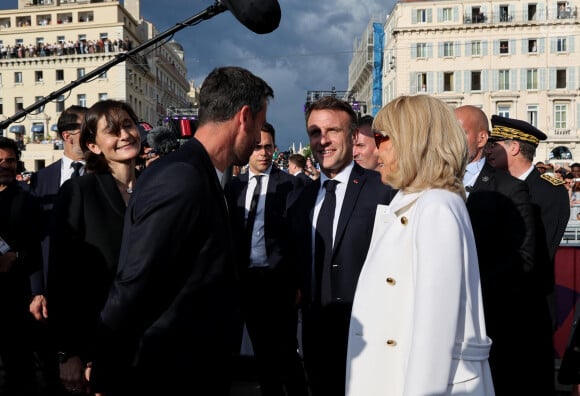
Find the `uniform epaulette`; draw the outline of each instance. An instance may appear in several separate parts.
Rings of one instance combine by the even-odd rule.
[[[561,179],[555,177],[549,174],[545,174],[545,173],[541,175],[541,178],[547,181],[553,185],[555,186],[559,186],[565,184],[565,181]]]

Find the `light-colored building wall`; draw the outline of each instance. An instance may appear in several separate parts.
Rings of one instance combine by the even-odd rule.
[[[536,159],[547,162],[567,164],[580,161],[579,133],[580,129],[580,55],[576,49],[580,25],[575,2],[561,1],[526,2],[516,1],[467,1],[436,0],[432,1],[403,1],[396,4],[384,23],[385,41],[383,56],[383,104],[403,94],[429,93],[455,106],[468,104],[481,107],[488,115],[498,114],[531,122],[548,135],[548,140],[538,147]]]
[[[158,34],[154,26],[140,17],[140,0],[125,0],[123,5],[117,0],[19,0],[18,9],[0,11],[0,121],[11,120],[3,135],[30,143],[57,138],[55,125],[61,112],[70,105],[77,104],[89,106],[102,99],[125,100],[133,107],[140,119],[155,124],[165,115],[167,106],[189,107],[188,94],[190,89],[182,48],[176,43],[158,46],[153,52],[150,47],[131,56],[88,81],[68,90],[69,84],[120,56]],[[37,170],[61,157],[61,153],[51,153],[44,147],[38,149],[36,144],[28,144],[22,156],[27,170]],[[36,103],[43,97],[53,98],[46,105],[19,119],[13,119],[19,112]],[[75,49],[76,42],[87,44],[85,48]],[[13,51],[21,45],[21,51]]]

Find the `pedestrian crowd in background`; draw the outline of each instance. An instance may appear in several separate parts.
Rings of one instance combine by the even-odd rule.
[[[306,108],[305,128],[311,154],[278,151],[275,126],[267,121],[267,108],[275,93],[265,80],[240,67],[214,68],[201,86],[198,130],[184,142],[170,129],[140,121],[127,102],[103,100],[87,108],[73,105],[62,113],[57,124],[64,151],[63,158],[23,180],[18,178],[20,149],[14,140],[0,137],[0,310],[0,356],[5,374],[0,394],[30,396],[172,394],[228,395],[246,333],[252,348],[262,396],[383,395],[511,395],[529,392],[555,396],[553,337],[555,326],[554,258],[574,206],[580,203],[580,163],[554,168],[533,161],[537,144],[547,136],[525,121],[487,115],[476,106],[451,107],[430,95],[402,96],[385,105],[375,116],[358,116],[346,101],[324,96]],[[580,330],[574,325],[558,378],[561,384],[580,384]]]

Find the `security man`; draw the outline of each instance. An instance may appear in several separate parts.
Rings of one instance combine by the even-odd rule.
[[[487,155],[487,159],[492,166],[507,170],[513,176],[527,183],[530,193],[530,199],[535,212],[536,236],[535,266],[522,275],[532,280],[529,284],[539,292],[532,294],[541,299],[541,292],[547,300],[549,312],[550,327],[545,328],[546,321],[541,319],[544,314],[536,309],[538,326],[529,332],[534,333],[535,355],[544,356],[543,365],[538,365],[537,375],[531,375],[539,392],[545,395],[554,394],[554,367],[552,333],[555,328],[555,305],[554,291],[555,285],[554,258],[566,228],[570,214],[569,198],[563,181],[548,174],[541,174],[532,163],[539,142],[548,138],[545,134],[527,122],[493,115],[491,119],[492,126]]]

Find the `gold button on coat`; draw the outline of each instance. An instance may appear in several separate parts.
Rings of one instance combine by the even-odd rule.
[[[401,218],[401,222],[403,225],[407,225],[408,221],[408,219],[404,216],[402,217]]]
[[[395,285],[396,283],[395,279],[391,277],[387,277],[389,278],[386,278],[386,282],[391,285]]]

